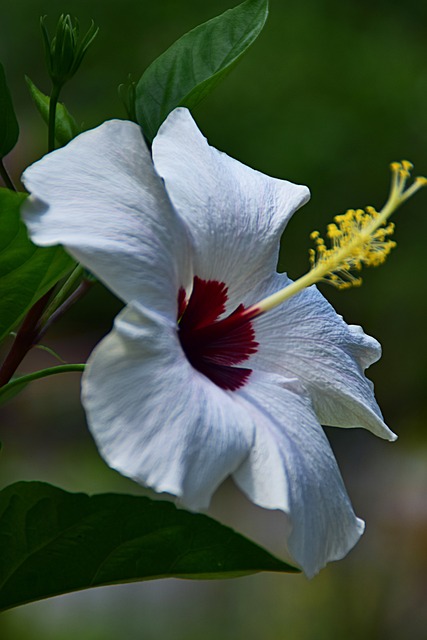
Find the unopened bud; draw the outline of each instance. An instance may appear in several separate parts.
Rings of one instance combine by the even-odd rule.
[[[87,50],[98,33],[98,29],[93,22],[85,35],[80,40],[79,33],[79,25],[77,19],[73,20],[70,16],[62,14],[59,19],[56,29],[55,35],[51,39],[45,23],[46,21],[46,16],[42,17],[40,22],[44,42],[48,71],[53,84],[58,87],[62,87],[66,82],[74,76],[80,65]]]
[[[118,86],[118,94],[121,101],[126,111],[128,118],[132,121],[137,122],[135,106],[136,92],[136,83],[129,74],[127,82],[123,83]]]

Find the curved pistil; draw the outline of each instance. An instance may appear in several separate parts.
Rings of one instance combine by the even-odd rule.
[[[341,289],[362,284],[362,279],[351,272],[359,272],[362,266],[377,266],[383,263],[396,243],[388,238],[393,232],[394,228],[393,222],[386,225],[390,216],[410,197],[427,184],[427,177],[416,177],[411,185],[405,189],[412,167],[409,161],[391,163],[392,179],[388,200],[379,213],[372,207],[356,210],[350,209],[344,214],[336,216],[333,223],[327,226],[327,236],[330,242],[329,249],[317,230],[310,235],[316,244],[316,249],[310,249],[311,270],[297,280],[247,309],[246,313],[252,318],[272,309],[307,287],[321,281],[328,282]]]

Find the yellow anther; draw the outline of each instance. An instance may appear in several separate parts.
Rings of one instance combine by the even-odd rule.
[[[341,236],[342,232],[337,226],[336,224],[329,224],[327,228],[327,234],[330,239],[332,239],[337,238]]]
[[[377,266],[383,263],[391,251],[397,244],[389,238],[394,233],[394,224],[390,222],[386,223],[389,216],[409,197],[420,187],[427,185],[427,179],[422,177],[416,178],[413,184],[405,191],[405,184],[410,175],[412,164],[405,160],[400,163],[396,162],[391,164],[393,175],[390,196],[384,208],[378,213],[374,207],[368,206],[364,209],[349,209],[346,213],[334,216],[334,223],[327,226],[327,236],[332,243],[328,249],[325,243],[317,232],[316,239],[316,252],[310,254],[310,262],[313,270],[319,273],[318,280],[326,281],[340,288],[347,288],[351,286],[358,286],[362,283],[360,278],[355,278],[352,272],[361,270],[362,266]]]
[[[390,193],[387,202],[379,213],[373,206],[368,206],[364,209],[350,209],[345,213],[334,216],[334,222],[327,226],[327,236],[330,241],[328,248],[318,231],[313,231],[310,236],[316,246],[308,251],[311,269],[297,280],[253,305],[245,311],[255,317],[277,306],[307,287],[321,281],[326,281],[341,289],[362,285],[362,278],[355,276],[353,272],[359,272],[363,266],[377,266],[383,263],[396,244],[390,238],[394,230],[394,224],[387,219],[410,197],[422,187],[427,186],[427,177],[417,177],[409,187],[405,189],[406,182],[409,177],[412,166],[408,161],[391,163],[392,177]]]

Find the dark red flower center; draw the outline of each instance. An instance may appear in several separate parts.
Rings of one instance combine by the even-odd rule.
[[[243,386],[251,374],[251,369],[234,366],[245,361],[257,351],[258,343],[255,339],[255,334],[251,320],[255,314],[248,313],[243,305],[239,305],[231,314],[221,319],[218,318],[225,313],[228,289],[225,283],[213,280],[203,280],[195,276],[193,284],[193,289],[188,301],[183,287],[178,294],[178,330],[180,342],[189,361],[195,369],[202,373],[221,388],[233,391]]]

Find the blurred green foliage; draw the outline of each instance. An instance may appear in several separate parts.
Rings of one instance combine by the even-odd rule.
[[[425,500],[427,423],[426,392],[427,341],[425,334],[427,309],[424,265],[427,195],[424,190],[395,215],[397,246],[382,269],[365,271],[363,287],[339,293],[325,286],[322,290],[348,322],[358,324],[381,341],[385,355],[369,373],[387,421],[401,439],[391,447],[366,435],[329,430],[357,511],[368,519],[368,532],[349,559],[324,571],[312,584],[294,576],[281,581],[268,576],[216,587],[168,587],[145,585],[131,601],[128,589],[108,616],[115,594],[84,609],[85,594],[67,617],[54,616],[56,602],[35,605],[33,619],[29,608],[4,623],[4,640],[19,638],[106,638],[155,639],[163,637],[281,640],[286,637],[302,640],[351,639],[424,640],[427,623],[422,595],[427,561]],[[322,230],[337,212],[369,204],[380,207],[388,194],[390,161],[410,159],[418,173],[427,175],[427,2],[388,0],[303,0],[296,2],[271,0],[269,22],[257,42],[228,78],[195,111],[196,120],[213,145],[263,172],[310,185],[313,200],[292,220],[284,236],[280,266],[295,278],[308,268],[309,231]],[[80,124],[90,128],[111,117],[126,117],[116,89],[130,74],[137,80],[150,62],[186,31],[237,3],[225,0],[68,0],[66,7],[56,0],[23,0],[9,4],[1,18],[0,59],[4,64],[22,131],[19,145],[6,160],[15,179],[25,166],[46,152],[46,132],[26,90],[25,73],[46,93],[49,87],[38,24],[40,15],[47,14],[53,24],[64,10],[78,17],[83,30],[94,20],[101,30],[77,77],[65,88],[62,98]],[[99,289],[71,312],[58,329],[58,339],[80,330],[86,348],[108,329],[118,304]],[[162,606],[145,605],[137,615],[139,597],[169,602],[172,618],[162,618]],[[424,512],[414,500],[414,486],[424,486]],[[81,626],[69,623],[68,632],[60,622],[77,610]],[[71,417],[64,422],[66,443],[71,441]],[[58,417],[64,405],[49,410]]]

